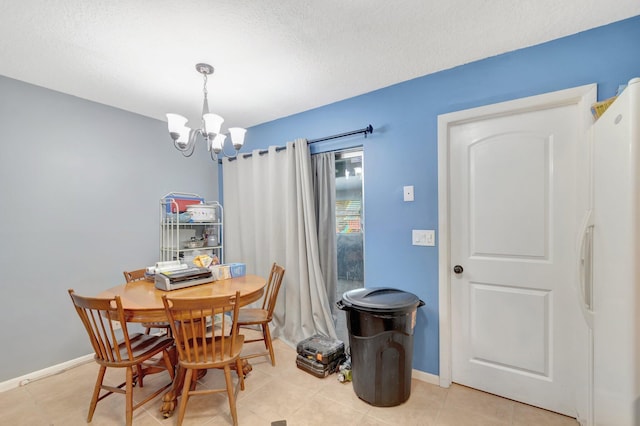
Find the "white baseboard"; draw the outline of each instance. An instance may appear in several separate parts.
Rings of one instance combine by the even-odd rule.
[[[57,374],[94,360],[94,354],[90,354],[34,372],[12,379],[0,383],[0,393],[22,386],[24,386],[34,381]],[[412,372],[412,378],[431,384],[439,386],[439,376],[413,369]]]
[[[81,357],[34,372],[12,379],[0,383],[0,393],[22,386],[24,386],[34,381],[57,374],[80,365],[93,361],[94,357],[93,353]]]
[[[439,376],[434,374],[428,373],[413,369],[412,372],[412,378],[431,384],[435,385],[440,386]]]

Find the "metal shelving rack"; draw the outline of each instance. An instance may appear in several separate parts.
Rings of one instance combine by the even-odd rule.
[[[160,199],[160,261],[169,261],[174,260],[189,261],[191,256],[210,252],[218,257],[220,263],[224,263],[223,232],[223,207],[218,201],[206,202],[198,194],[173,192],[166,195]],[[179,200],[193,200],[195,204],[203,204],[214,207],[215,217],[212,221],[185,221],[185,215],[181,214]],[[216,236],[216,245],[210,246],[206,243],[202,248],[185,248],[185,243],[193,237],[207,241],[208,232]]]

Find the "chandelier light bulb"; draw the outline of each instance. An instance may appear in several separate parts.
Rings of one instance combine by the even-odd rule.
[[[189,142],[189,138],[191,129],[185,126],[184,126],[178,130],[178,137],[176,141],[176,144],[182,149],[188,148],[187,147]]]
[[[217,154],[221,152],[223,148],[224,143],[226,139],[226,135],[218,133],[212,140],[211,143],[211,148],[215,154]]]
[[[188,119],[181,115],[171,113],[167,113],[166,116],[167,116],[168,130],[170,134],[174,141],[178,139],[180,135],[181,130],[186,126]]]
[[[246,129],[237,127],[232,127],[234,128],[229,128],[229,132],[231,136],[232,143],[234,147],[235,150],[237,151],[243,146],[245,137]]]
[[[212,113],[208,113],[203,115],[204,128],[205,132],[210,138],[212,134],[219,134],[221,129],[222,124],[225,120],[220,116]]]

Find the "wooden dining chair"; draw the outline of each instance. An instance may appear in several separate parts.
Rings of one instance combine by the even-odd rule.
[[[167,335],[171,337],[171,330],[169,324],[166,322],[147,322],[141,324],[145,329],[145,334],[150,334],[151,330],[155,328],[164,330]],[[137,269],[139,270],[125,271],[123,272],[125,279],[127,283],[139,281],[143,280],[147,277],[145,275],[146,269]]]
[[[166,313],[172,328],[178,352],[179,374],[178,380],[184,380],[178,414],[177,424],[182,425],[188,401],[191,396],[196,395],[227,392],[233,425],[237,425],[236,395],[239,387],[244,391],[244,378],[241,361],[239,356],[243,346],[244,336],[238,333],[238,328],[228,323],[238,315],[240,291],[233,296],[226,296],[199,298],[174,298],[163,294],[162,298]],[[213,389],[196,389],[197,371],[221,367],[224,371],[226,387]],[[235,366],[238,382],[234,389],[231,373],[231,366]]]
[[[95,354],[94,359],[100,366],[86,422],[91,422],[98,402],[114,393],[124,394],[126,401],[126,425],[132,425],[133,411],[157,396],[171,385],[174,377],[174,369],[168,351],[174,344],[173,339],[166,336],[157,336],[140,333],[129,334],[124,310],[119,295],[112,298],[94,298],[77,295],[72,288],[69,293],[75,308],[86,330]],[[148,395],[134,405],[133,396],[133,388],[135,384],[143,386],[141,379],[143,375],[166,370],[172,380]],[[125,369],[125,382],[115,386],[105,384],[104,379],[107,368],[118,368]],[[162,353],[162,360],[155,356]]]
[[[235,322],[236,327],[241,328],[248,328],[254,326],[260,326],[262,330],[262,338],[246,339],[245,343],[264,341],[266,351],[247,355],[241,355],[242,359],[248,359],[268,355],[273,366],[275,366],[275,359],[269,325],[272,320],[273,314],[285,271],[283,267],[278,265],[274,262],[271,269],[269,277],[267,281],[265,292],[261,308],[243,308],[239,310],[239,314]]]

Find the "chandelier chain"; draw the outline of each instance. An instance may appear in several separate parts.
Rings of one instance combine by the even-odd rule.
[[[207,78],[208,78],[206,73],[203,73],[203,81],[204,79],[203,88],[203,92],[205,96],[206,97],[208,93],[207,86]]]

